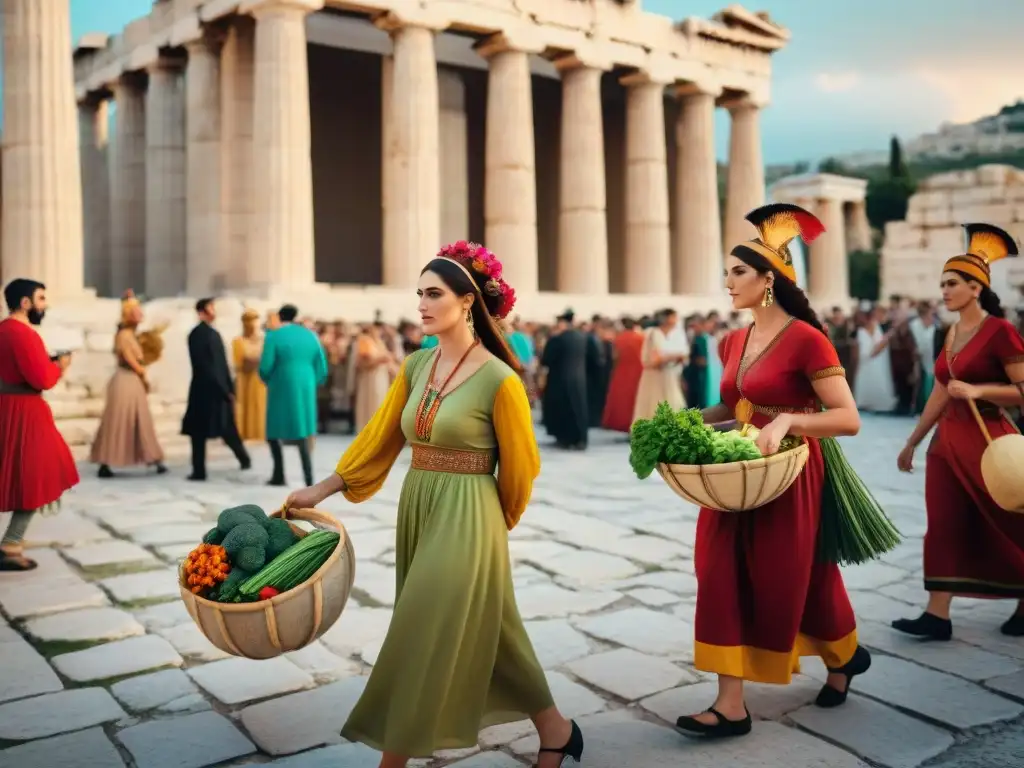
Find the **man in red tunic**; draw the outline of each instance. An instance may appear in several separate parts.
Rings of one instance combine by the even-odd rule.
[[[51,359],[34,326],[41,323],[47,307],[44,285],[36,281],[19,278],[9,283],[3,292],[10,315],[0,323],[0,517],[10,516],[0,546],[0,571],[22,571],[34,569],[37,563],[23,556],[22,539],[35,512],[53,508],[65,492],[79,482],[79,476],[69,448],[56,427],[51,409],[42,396],[42,392],[55,386],[70,362],[70,355],[64,354]]]

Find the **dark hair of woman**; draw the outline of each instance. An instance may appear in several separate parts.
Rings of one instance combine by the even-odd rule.
[[[488,351],[518,373],[522,372],[522,365],[509,346],[492,313],[497,310],[502,300],[500,296],[491,296],[483,290],[482,285],[487,279],[483,276],[474,275],[472,282],[460,266],[445,258],[434,258],[425,266],[421,273],[431,272],[435,274],[458,296],[473,295],[475,299],[470,308],[475,332],[481,343]]]
[[[762,256],[752,249],[739,245],[733,249],[732,254],[763,276],[771,272],[775,278],[772,288],[775,302],[789,315],[812,326],[827,336],[828,334],[812,308],[806,295],[801,288],[783,276]]]
[[[999,297],[991,288],[980,283],[977,279],[966,273],[958,270],[953,270],[956,274],[964,280],[970,283],[978,283],[981,287],[981,292],[978,299],[979,306],[987,313],[992,316],[998,318],[1005,318],[1005,311],[1001,305]]]
[[[636,322],[633,318],[629,317],[623,317],[621,321],[622,326],[626,330],[632,330],[636,327]]]

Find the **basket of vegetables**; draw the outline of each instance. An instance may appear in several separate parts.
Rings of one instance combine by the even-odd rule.
[[[754,427],[722,431],[705,424],[699,410],[686,408],[675,413],[667,403],[662,402],[651,419],[638,420],[632,427],[630,437],[630,463],[637,476],[644,480],[656,469],[671,489],[682,498],[696,505],[724,512],[748,511],[762,506],[781,496],[793,483],[808,461],[809,449],[805,441],[798,437],[788,436],[774,455],[762,456],[755,443],[757,431]]]
[[[184,559],[179,572],[181,597],[200,631],[220,650],[236,656],[254,659],[266,659],[299,649],[315,641],[338,620],[353,587],[355,572],[355,550],[343,526],[332,516],[310,509],[279,511],[269,516],[256,505],[245,505],[224,510],[201,544]],[[314,527],[309,532],[294,521],[305,521]]]

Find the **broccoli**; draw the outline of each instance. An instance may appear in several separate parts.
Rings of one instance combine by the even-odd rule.
[[[236,507],[222,511],[218,518],[217,528],[221,533],[226,535],[235,527],[242,524],[255,522],[253,517],[245,511],[245,507]]]
[[[281,519],[274,518],[268,520],[267,529],[269,540],[266,549],[267,560],[271,560],[275,558],[298,541],[298,538],[287,522]]]
[[[204,535],[202,541],[207,544],[218,545],[222,542],[224,534],[216,527],[214,527]]]
[[[261,526],[266,527],[271,520],[264,511],[263,509],[256,505],[249,504],[235,508],[243,511],[250,516],[253,520],[261,525]]]
[[[236,526],[224,537],[222,544],[228,555],[233,558],[245,547],[255,547],[264,551],[269,540],[268,532],[262,527],[251,520]]]
[[[265,565],[267,554],[265,548],[256,546],[245,546],[234,556],[233,560],[236,566],[244,571],[253,572],[257,572]]]
[[[227,578],[217,586],[215,592],[211,598],[219,602],[231,602],[237,597],[239,588],[252,574],[234,566],[228,574]]]

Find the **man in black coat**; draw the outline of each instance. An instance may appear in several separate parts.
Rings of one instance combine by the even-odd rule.
[[[188,345],[192,371],[187,407],[182,426],[182,433],[191,437],[193,470],[188,480],[202,481],[206,479],[205,453],[207,439],[222,438],[235,455],[244,471],[251,467],[251,460],[240,438],[235,420],[234,405],[234,391],[222,337],[211,325],[217,316],[213,298],[204,298],[195,303],[199,322],[189,335]]]
[[[588,404],[587,371],[595,369],[599,354],[597,343],[591,336],[573,326],[574,313],[568,309],[557,321],[556,332],[546,343],[540,365],[548,370],[542,402],[544,424],[548,433],[555,438],[557,447],[569,450],[583,450],[587,448],[590,417]]]

